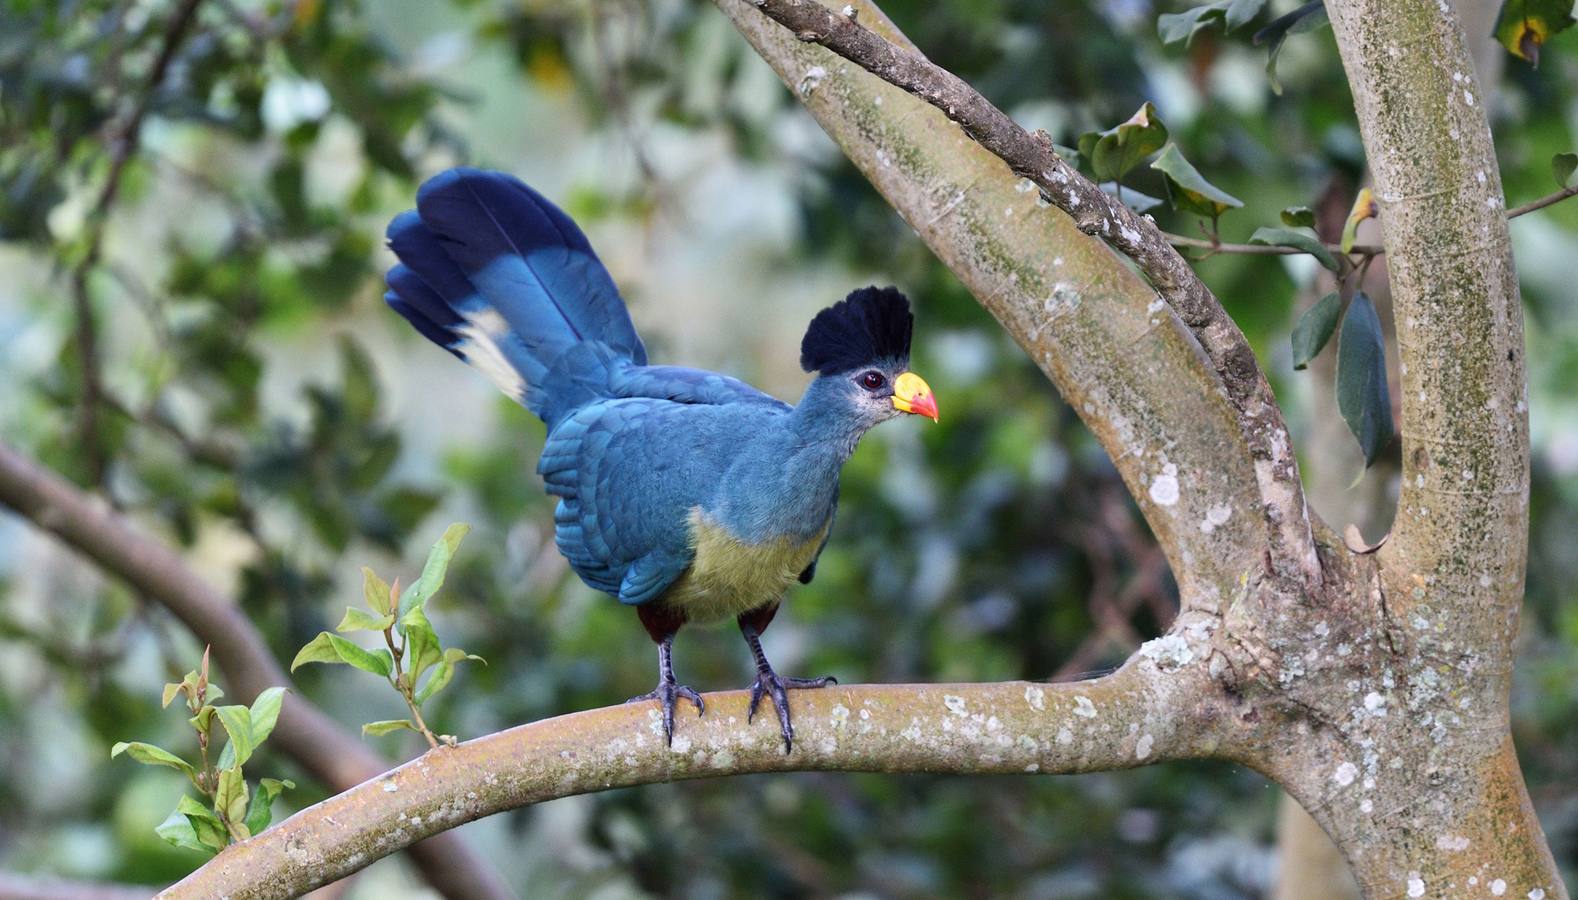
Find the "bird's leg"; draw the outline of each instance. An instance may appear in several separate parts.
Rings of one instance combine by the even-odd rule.
[[[684,616],[648,604],[637,607],[639,617],[653,639],[658,644],[660,677],[657,687],[649,693],[631,698],[627,703],[657,700],[662,709],[665,740],[672,745],[675,708],[678,697],[690,700],[697,708],[699,717],[704,713],[704,703],[700,695],[690,687],[677,684],[673,672],[671,657],[672,643],[679,627],[685,621]]]
[[[786,753],[792,751],[793,732],[787,692],[791,688],[818,688],[838,683],[835,677],[801,678],[780,676],[774,670],[765,655],[760,642],[760,633],[776,612],[777,604],[761,610],[753,610],[738,617],[739,627],[754,657],[757,670],[756,678],[752,686],[748,714],[748,722],[752,721],[763,697],[770,694],[777,711]]]
[[[699,715],[704,714],[704,703],[700,695],[692,688],[677,684],[672,670],[671,650],[674,634],[669,632],[659,643],[659,658],[660,678],[657,686],[653,691],[629,699],[627,704],[656,699],[661,704],[665,738],[668,744],[672,745],[675,710],[677,698],[689,699],[696,707]]]

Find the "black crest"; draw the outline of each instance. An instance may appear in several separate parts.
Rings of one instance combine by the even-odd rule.
[[[800,363],[804,370],[830,374],[847,371],[885,359],[907,360],[910,354],[913,320],[908,299],[894,287],[878,288],[873,286],[854,291],[845,299],[819,312],[810,324],[802,342]]]

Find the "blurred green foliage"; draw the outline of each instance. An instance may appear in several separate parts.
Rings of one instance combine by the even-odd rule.
[[[622,699],[649,687],[654,653],[629,611],[581,586],[553,550],[550,505],[533,473],[543,426],[392,319],[380,302],[381,229],[426,175],[459,161],[510,168],[538,184],[582,221],[623,286],[656,359],[726,369],[793,398],[799,332],[816,308],[869,281],[902,285],[920,308],[915,365],[940,392],[943,424],[895,423],[869,436],[846,470],[840,519],[814,584],[798,590],[765,638],[784,671],[833,672],[846,682],[1067,677],[1113,665],[1172,616],[1176,594],[1111,464],[1043,377],[836,151],[710,5],[676,0],[394,2],[223,0],[202,4],[161,85],[146,86],[177,4],[0,0],[0,377],[0,434],[82,483],[95,481],[94,456],[109,460],[99,489],[120,509],[180,545],[205,575],[232,590],[280,659],[289,659],[358,597],[357,565],[407,568],[452,518],[476,523],[428,614],[439,631],[486,657],[423,709],[435,732],[469,735]],[[667,785],[563,800],[466,827],[526,896],[803,896],[1252,897],[1270,882],[1274,791],[1253,772],[1201,763],[1074,778],[906,778],[817,774]],[[1364,162],[1330,32],[1293,33],[1280,49],[1278,97],[1246,35],[1294,5],[1272,2],[1247,28],[1164,45],[1150,0],[898,0],[883,7],[932,58],[1062,145],[1113,127],[1150,101],[1199,174],[1245,204],[1221,219],[1222,239],[1242,242],[1286,207],[1353,197]],[[160,884],[201,863],[202,855],[165,846],[152,833],[183,788],[175,773],[109,763],[110,744],[132,734],[172,742],[181,730],[159,713],[157,686],[200,649],[154,604],[98,577],[16,520],[0,520],[0,866],[92,878]],[[1522,218],[1514,230],[1527,303],[1535,438],[1534,535],[1514,725],[1537,806],[1569,875],[1578,849],[1578,553],[1570,537],[1578,527],[1578,332],[1569,271],[1578,206]],[[1549,192],[1550,156],[1571,149],[1578,53],[1556,38],[1536,71],[1510,60],[1496,114],[1504,181],[1513,204]],[[1310,408],[1287,339],[1314,260],[1221,255],[1199,265],[1261,354],[1300,434],[1336,408]],[[85,385],[67,284],[94,240],[89,213],[112,168],[119,129],[144,99],[149,113],[85,284],[98,329],[103,414],[88,432],[79,409]],[[405,715],[402,697],[327,667],[307,667],[296,686],[348,725]],[[706,688],[746,685],[749,659],[733,633],[695,630],[682,635],[675,654],[682,680]],[[386,897],[417,889],[392,861],[359,880],[355,895]],[[312,803],[324,791],[265,745],[260,764],[301,783],[280,805]],[[1124,190],[1166,196],[1163,172],[1142,165],[1125,172]],[[1168,230],[1196,234],[1198,217],[1157,209]]]

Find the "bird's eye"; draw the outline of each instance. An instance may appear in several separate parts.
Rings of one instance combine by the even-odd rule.
[[[875,390],[879,389],[885,385],[886,380],[882,374],[874,371],[864,373],[861,377],[860,382],[865,389],[870,390]]]

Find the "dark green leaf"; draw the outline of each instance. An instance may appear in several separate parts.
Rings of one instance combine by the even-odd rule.
[[[439,540],[433,545],[421,575],[399,598],[399,614],[402,618],[411,608],[420,607],[438,591],[443,584],[448,565],[460,543],[471,528],[468,524],[456,523],[449,526]]]
[[[285,789],[296,787],[292,781],[269,778],[261,778],[256,791],[252,795],[247,808],[244,822],[249,833],[255,835],[266,829],[272,820],[271,806],[274,799]]]
[[[1537,65],[1541,47],[1553,36],[1574,24],[1573,4],[1564,0],[1507,0],[1502,9],[1495,33],[1497,40],[1515,55]]]
[[[1303,370],[1313,358],[1319,354],[1335,331],[1342,307],[1340,295],[1336,292],[1331,292],[1321,298],[1300,317],[1293,330],[1291,338],[1294,366],[1295,370]]]
[[[1578,153],[1568,152],[1554,154],[1551,161],[1553,175],[1559,188],[1565,189],[1570,186],[1570,182],[1574,173],[1578,168]]]
[[[1285,41],[1290,35],[1310,32],[1329,23],[1323,0],[1312,0],[1293,11],[1274,20],[1255,34],[1253,40],[1254,45],[1269,44],[1266,71],[1269,83],[1275,94],[1282,94],[1282,86],[1278,78],[1276,69],[1278,56]]]
[[[1380,322],[1372,302],[1365,293],[1361,292],[1354,297],[1343,320],[1339,341],[1337,371],[1338,408],[1364,453],[1366,467],[1371,466],[1394,435],[1384,352],[1384,343]]]
[[[1286,208],[1281,211],[1280,217],[1283,223],[1290,227],[1315,227],[1315,216],[1313,210],[1306,206],[1295,206]]]
[[[1339,265],[1336,258],[1315,236],[1290,229],[1261,227],[1257,229],[1248,241],[1252,244],[1283,246],[1299,250],[1314,256],[1323,266],[1334,272],[1339,271]]]
[[[1167,141],[1167,128],[1157,117],[1153,104],[1147,102],[1127,121],[1100,134],[1090,146],[1091,167],[1097,181],[1119,180],[1147,157],[1159,150]],[[1088,141],[1086,136],[1081,137],[1082,156]]]
[[[1169,144],[1150,167],[1161,172],[1166,178],[1172,203],[1178,209],[1215,219],[1228,209],[1242,207],[1241,201],[1207,182],[1178,149],[1176,144]]]

